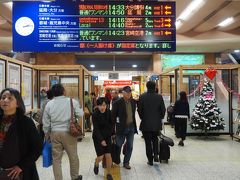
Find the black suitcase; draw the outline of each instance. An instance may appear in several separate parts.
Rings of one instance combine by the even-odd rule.
[[[170,148],[168,143],[164,139],[160,137],[159,140],[159,158],[160,164],[162,161],[166,161],[167,164],[168,162],[168,161],[170,158]]]

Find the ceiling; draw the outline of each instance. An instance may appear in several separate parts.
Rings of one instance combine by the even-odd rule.
[[[203,0],[204,2],[203,6],[194,13],[189,19],[184,21],[181,19],[182,25],[177,31],[177,52],[222,52],[234,49],[240,49],[240,0]],[[11,52],[12,48],[12,11],[10,3],[1,3],[4,2],[9,2],[6,0],[2,0],[0,4],[0,52]],[[176,17],[180,17],[179,16],[189,4],[193,0],[176,0]],[[230,25],[223,28],[216,26],[222,21],[229,17],[234,17],[234,22]]]

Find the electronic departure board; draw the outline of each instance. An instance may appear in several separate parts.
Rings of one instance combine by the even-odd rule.
[[[176,45],[175,12],[175,2],[141,1],[82,1],[59,0],[52,2],[13,2],[13,50],[19,52],[71,52],[100,51],[176,51]]]

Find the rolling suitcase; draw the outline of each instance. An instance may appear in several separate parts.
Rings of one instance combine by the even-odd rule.
[[[166,161],[167,164],[168,162],[168,161],[170,158],[170,148],[168,143],[163,138],[159,137],[159,160],[161,164],[163,162],[161,161]]]

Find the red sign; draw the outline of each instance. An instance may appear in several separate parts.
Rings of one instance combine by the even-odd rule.
[[[131,86],[132,85],[132,81],[130,80],[105,80],[103,85],[106,86]]]

